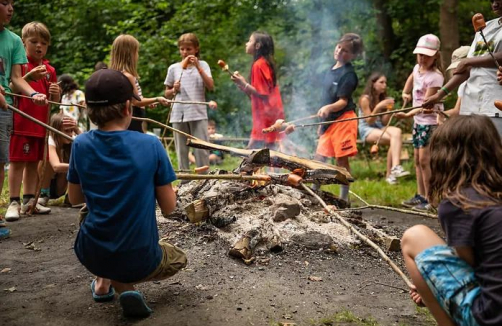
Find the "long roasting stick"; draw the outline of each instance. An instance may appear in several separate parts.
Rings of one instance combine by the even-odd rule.
[[[48,103],[61,106],[76,106],[82,108],[86,108],[86,106],[78,104],[73,103],[67,104],[51,101],[47,101]],[[6,95],[30,99],[32,99],[32,97],[20,94],[17,94],[9,92],[5,92]]]
[[[176,174],[177,179],[184,180],[206,180],[211,179],[234,180],[250,180],[265,181],[267,182],[271,181],[271,177],[268,175],[243,175],[231,174],[209,175],[193,174],[181,173]]]
[[[371,154],[375,154],[378,153],[379,148],[378,146],[383,136],[387,130],[395,114],[393,113],[389,119],[389,120],[383,130],[379,137],[373,146],[371,147],[370,152]],[[407,103],[407,100],[405,100],[404,99],[403,104],[401,109],[404,109]]]
[[[376,117],[390,114],[394,114],[400,112],[404,112],[423,107],[421,105],[419,106],[411,107],[398,110],[384,112],[363,116],[339,120],[329,121],[320,122],[316,123],[306,124],[297,125],[296,128],[301,128],[306,127],[323,125],[327,124],[344,122],[348,121],[364,119],[371,117]]]
[[[143,121],[156,124],[163,127],[167,130],[168,129],[172,131],[183,135],[191,139],[198,139],[198,138],[192,135],[186,133],[162,123],[152,119],[147,118],[133,117],[131,118],[134,120]]]
[[[352,232],[362,240],[377,251],[377,252],[390,266],[395,273],[399,275],[408,287],[408,288],[412,288],[413,286],[412,282],[409,279],[403,272],[383,251],[380,247],[368,238],[362,234],[342,217],[342,216],[334,211],[315,193],[307,186],[301,181],[300,184],[310,195],[314,196],[325,209],[341,223]]]
[[[35,123],[42,126],[47,129],[59,135],[68,140],[73,141],[73,138],[66,134],[46,124],[39,120],[12,106],[8,104],[7,108],[12,111]]]

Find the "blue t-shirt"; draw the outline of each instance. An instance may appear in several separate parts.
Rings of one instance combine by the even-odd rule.
[[[358,78],[351,63],[348,63],[343,66],[333,70],[332,68],[324,75],[323,84],[323,89],[321,101],[321,107],[337,102],[341,98],[347,98],[347,103],[346,107],[339,111],[330,113],[323,121],[334,121],[348,111],[352,111],[357,107],[353,101],[352,94],[358,86]],[[326,124],[321,127],[323,134],[330,126],[330,124]]]
[[[162,259],[155,214],[156,203],[155,187],[168,184],[177,179],[165,150],[156,137],[126,130],[109,132],[94,130],[77,136],[72,146],[68,175],[68,182],[81,185],[89,212],[79,231],[74,248],[79,261],[92,273],[98,276],[126,283],[138,281],[146,277],[156,269]]]

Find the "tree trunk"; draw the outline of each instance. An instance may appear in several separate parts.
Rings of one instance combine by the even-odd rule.
[[[440,9],[440,29],[441,51],[442,60],[443,68],[446,69],[451,62],[451,57],[452,53],[455,49],[459,47],[459,30],[457,12],[458,14],[458,0],[443,0]]]
[[[395,36],[392,25],[392,20],[386,11],[385,4],[388,1],[382,0],[374,0],[374,6],[376,10],[376,17],[378,28],[377,28],[383,54],[386,61],[390,61],[390,57],[394,49],[394,44]]]

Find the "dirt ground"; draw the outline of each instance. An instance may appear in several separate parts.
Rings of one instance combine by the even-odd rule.
[[[269,264],[256,264],[249,266],[227,255],[228,244],[221,242],[212,228],[200,227],[174,220],[160,225],[161,237],[166,237],[186,251],[189,261],[188,267],[169,280],[139,285],[154,313],[146,320],[128,320],[123,317],[117,300],[110,303],[94,303],[89,289],[92,277],[76,259],[72,247],[78,228],[77,209],[53,207],[53,212],[46,216],[26,217],[9,225],[12,230],[11,238],[0,242],[0,325],[232,325],[269,325],[279,322],[287,322],[299,325],[310,325],[343,310],[348,310],[360,318],[373,317],[381,325],[427,325],[426,316],[418,311],[405,292],[388,286],[404,287],[404,283],[369,247],[357,246],[340,250],[338,254],[306,249],[297,245],[288,245],[283,252],[277,254],[263,253],[270,258]],[[364,211],[363,218],[383,227],[386,232],[399,235],[408,227],[415,224],[426,224],[437,230],[437,220],[383,211]],[[400,253],[394,253],[390,256],[402,265]],[[309,281],[309,276],[322,277],[322,281]]]

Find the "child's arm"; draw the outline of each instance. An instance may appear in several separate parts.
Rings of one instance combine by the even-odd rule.
[[[413,73],[411,73],[407,79],[407,80],[403,89],[402,96],[403,101],[408,102],[406,103],[411,103],[412,98],[411,94],[413,89],[413,81],[414,81],[413,77]]]
[[[339,100],[334,103],[330,104],[324,106],[319,109],[317,115],[322,118],[326,118],[331,112],[337,112],[343,109],[347,106],[348,102],[348,98],[339,98]]]
[[[76,184],[69,182],[68,183],[68,194],[70,202],[73,205],[80,204],[85,202],[85,198],[80,184]]]
[[[214,87],[214,83],[213,79],[209,76],[208,76],[204,70],[200,65],[198,58],[196,56],[190,55],[192,56],[188,56],[190,63],[191,63],[195,66],[199,73],[202,79],[205,86],[209,91],[213,91]]]
[[[51,166],[55,173],[67,173],[69,168],[69,164],[67,163],[63,163],[61,162],[59,157],[55,146],[50,145],[49,148],[49,162]]]
[[[1,85],[0,86],[0,108],[5,109],[7,108],[7,103],[3,94],[5,91]]]
[[[155,188],[156,198],[159,205],[161,209],[164,214],[169,214],[175,209],[176,205],[176,195],[172,187],[172,184],[166,184],[168,185],[158,186]]]
[[[364,117],[365,116],[382,112],[387,111],[387,106],[392,104],[393,105],[395,100],[391,99],[386,99],[382,101],[379,102],[372,111],[370,107],[370,101],[368,96],[362,96],[359,104],[363,113]],[[377,117],[370,117],[365,119],[365,121],[369,124],[374,124],[377,119]],[[388,122],[384,118],[389,116],[384,116],[383,118],[382,116],[382,121],[385,125]]]
[[[170,103],[166,98],[162,97],[157,97],[155,98],[144,98],[143,97],[141,101],[139,101],[134,98],[132,98],[132,103],[134,106],[141,107],[149,106],[150,105],[158,102],[165,106],[171,105],[170,104]],[[136,84],[135,77],[130,74],[124,71],[124,75],[128,78],[130,82],[133,87],[134,93],[135,95],[139,95],[138,88],[137,90]]]
[[[249,96],[253,95],[259,97],[263,99],[267,97],[267,95],[262,94],[257,91],[255,87],[254,87],[249,83],[246,80],[237,70],[231,77],[232,81],[236,84],[237,84],[240,89]]]
[[[34,91],[32,87],[23,79],[21,65],[13,65],[11,72],[11,80],[15,90],[27,96],[31,96],[35,104],[43,106],[48,104],[46,95]]]

